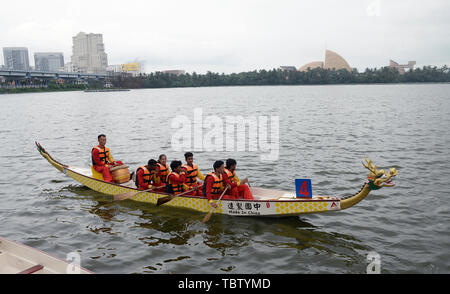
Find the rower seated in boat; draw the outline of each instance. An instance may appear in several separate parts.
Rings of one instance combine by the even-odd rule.
[[[111,168],[116,166],[123,165],[122,161],[115,161],[112,156],[109,148],[105,146],[106,144],[106,135],[100,134],[98,137],[98,145],[92,148],[92,159],[93,169],[97,172],[102,174],[104,181],[109,182],[114,182],[110,169]]]
[[[184,183],[185,183],[186,178],[186,174],[182,169],[182,162],[176,160],[171,162],[170,167],[172,171],[171,171],[167,177],[167,191],[168,193],[177,195],[185,191]]]
[[[161,192],[165,192],[167,188],[166,184],[167,180],[167,178],[170,172],[169,167],[167,163],[167,157],[165,154],[161,154],[158,158],[157,165],[157,172],[154,187],[155,185],[157,191]]]
[[[152,159],[150,159],[146,165],[139,167],[136,171],[136,178],[135,182],[136,186],[139,190],[147,190],[152,188],[155,183],[157,171],[157,164],[156,160]]]
[[[217,208],[217,205],[213,201],[214,199],[218,199],[222,193],[225,187],[229,187],[228,188],[225,195],[223,195],[222,199],[227,199],[234,200],[238,198],[232,194],[233,188],[237,187],[237,184],[230,181],[227,175],[224,171],[225,166],[223,161],[218,160],[213,164],[214,172],[210,172],[205,178],[203,186],[203,193],[207,198],[209,202],[212,207]]]
[[[241,199],[253,200],[253,197],[251,192],[249,188],[246,183],[248,183],[248,179],[247,176],[244,180],[240,181],[236,173],[236,168],[237,164],[236,160],[232,159],[227,159],[226,164],[226,166],[224,170],[231,182],[237,184],[237,187],[233,188],[231,191],[233,196],[234,196]]]
[[[197,190],[192,193],[192,195],[197,196],[202,196],[201,188],[202,184],[198,182],[197,178],[202,181],[206,178],[205,177],[200,171],[198,167],[193,161],[193,154],[190,152],[188,152],[184,154],[186,162],[182,167],[186,174],[185,189],[190,190],[195,189],[193,188],[198,188]]]

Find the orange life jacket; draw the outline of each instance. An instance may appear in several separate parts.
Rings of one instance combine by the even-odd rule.
[[[99,157],[102,162],[106,165],[107,164],[111,162],[109,161],[111,156],[110,154],[110,150],[106,145],[104,149],[97,145],[92,149],[92,153],[94,149],[97,149],[99,152]],[[94,160],[92,155],[92,164],[95,165],[96,165]]]
[[[156,174],[156,172],[152,170],[153,171],[149,171],[146,167],[147,166],[140,166],[136,171],[136,178],[135,183],[138,188],[139,186],[139,180],[137,176],[138,173],[141,168],[144,172],[143,177],[143,181],[146,186],[144,187],[147,188],[149,184],[150,185]]]
[[[190,186],[198,182],[197,181],[196,179],[198,174],[198,166],[195,164],[194,163],[192,168],[189,164],[185,164],[182,166],[186,171],[186,183],[189,187]]]
[[[231,182],[234,183],[235,181],[235,177],[236,175],[235,171],[232,172],[226,168],[224,170],[228,177]]]
[[[218,176],[213,172],[210,172],[205,178],[205,184],[203,185],[204,189],[203,194],[206,195],[206,179],[208,176],[212,176],[214,180],[214,182],[211,189],[211,193],[214,194],[219,194],[222,192],[223,182],[223,178],[221,174],[220,177],[216,177]]]
[[[167,177],[167,193],[178,194],[182,192],[183,192],[183,184],[179,183],[172,183],[171,179],[170,181],[170,176],[173,175],[179,179],[180,177],[181,176],[177,173],[172,171]]]
[[[157,164],[159,168],[158,176],[159,176],[162,183],[166,183],[167,181],[167,177],[169,173],[169,166],[166,164],[164,165],[158,162]]]

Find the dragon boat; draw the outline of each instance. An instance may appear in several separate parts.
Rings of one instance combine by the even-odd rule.
[[[237,200],[216,200],[217,208],[211,211],[215,214],[219,214],[239,216],[256,216],[279,217],[295,216],[308,213],[318,213],[330,211],[338,211],[352,207],[368,196],[372,190],[377,190],[383,187],[395,187],[393,180],[398,174],[396,169],[392,168],[387,172],[378,169],[369,159],[365,158],[366,163],[361,164],[370,171],[367,180],[358,193],[344,197],[324,196],[313,195],[309,198],[298,198],[294,192],[255,187],[250,187],[254,200],[241,199]],[[128,199],[135,201],[156,204],[159,198],[171,195],[163,192],[143,192],[135,188],[120,184],[107,182],[94,178],[91,167],[68,166],[57,161],[36,141],[37,149],[46,160],[58,170],[83,185],[95,191],[109,195],[115,195],[132,192],[137,192],[134,196]],[[185,195],[175,197],[163,205],[189,209],[201,212],[208,212],[212,209],[206,197]]]

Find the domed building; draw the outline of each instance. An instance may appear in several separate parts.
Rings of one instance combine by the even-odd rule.
[[[325,55],[325,64],[321,61],[316,61],[308,63],[299,68],[299,71],[307,71],[309,67],[309,69],[317,68],[332,69],[338,70],[343,69],[348,70],[350,73],[352,70],[350,66],[345,59],[335,52],[330,50],[326,50]]]
[[[299,71],[307,71],[309,67],[309,69],[319,68],[323,68],[324,64],[322,61],[315,61],[306,64],[299,68]]]

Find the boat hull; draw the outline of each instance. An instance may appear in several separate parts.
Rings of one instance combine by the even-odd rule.
[[[336,197],[326,196],[318,196],[311,198],[296,198],[292,195],[286,196],[282,193],[290,193],[286,191],[273,190],[274,195],[267,197],[267,194],[273,193],[269,189],[257,188],[251,188],[253,196],[259,193],[266,193],[265,199],[245,200],[227,200],[215,201],[218,206],[212,213],[219,214],[241,216],[287,217],[310,213],[316,213],[340,210],[340,199]],[[121,185],[107,182],[93,178],[91,175],[77,171],[78,168],[73,168],[62,164],[52,158],[39,144],[38,149],[43,157],[47,159],[53,166],[69,177],[89,188],[98,192],[109,195],[115,195],[130,192],[138,192],[139,190]],[[208,201],[205,197],[183,195],[172,200],[164,204],[166,206],[189,209],[201,212],[209,212],[211,207]],[[136,201],[147,203],[156,205],[158,198],[165,197],[168,193],[142,192],[128,199]],[[85,171],[90,170],[85,167]]]
[[[340,210],[340,203],[339,199],[330,197],[330,199],[321,199],[301,200],[297,199],[287,200],[222,200],[217,202],[218,208],[214,210],[214,213],[230,215],[247,216],[268,216],[272,217],[293,216],[306,213],[313,213]],[[109,183],[86,176],[66,168],[62,171],[71,178],[95,191],[105,194],[114,195],[130,192],[137,192],[138,190],[133,188],[129,188],[121,185]],[[206,198],[197,196],[179,196],[163,205],[168,206],[191,209],[201,212],[208,212],[211,208]],[[155,204],[159,198],[169,195],[165,193],[146,192],[142,192],[129,199],[140,202]],[[251,188],[253,194],[256,189]]]
[[[8,240],[0,237],[0,274],[13,274],[22,273],[45,274],[92,274],[92,272],[77,265],[68,262],[31,247]]]

